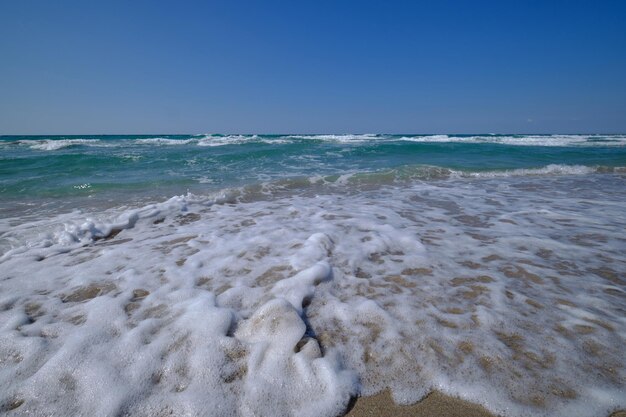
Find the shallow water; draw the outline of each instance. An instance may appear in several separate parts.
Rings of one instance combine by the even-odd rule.
[[[626,135],[514,135],[453,136],[372,135],[179,135],[175,136],[44,136],[38,137],[0,136],[0,194],[3,198],[0,215],[7,218],[16,211],[21,212],[45,206],[53,213],[78,207],[97,210],[118,205],[122,202],[158,201],[190,191],[201,194],[254,184],[301,178],[308,179],[349,176],[370,173],[369,181],[381,183],[438,177],[506,174],[515,171],[525,173],[554,173],[621,169],[626,166]]]
[[[348,170],[308,175],[305,169],[264,181],[228,182],[229,188],[210,187],[167,199],[149,193],[96,192],[64,197],[64,203],[44,194],[28,198],[49,202],[27,206],[23,195],[12,194],[1,204],[8,214],[0,220],[0,408],[17,415],[322,415],[340,415],[353,395],[370,395],[389,387],[398,403],[415,402],[433,388],[466,399],[507,416],[598,416],[626,406],[624,342],[626,337],[626,196],[619,155],[612,164],[571,164],[467,170],[446,166],[387,166],[379,170]],[[204,139],[178,138],[194,146]]]

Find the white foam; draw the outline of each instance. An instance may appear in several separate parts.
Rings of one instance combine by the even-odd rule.
[[[353,143],[370,142],[380,137],[379,135],[373,134],[319,134],[317,135],[292,135],[291,138],[314,140],[329,141],[341,143]]]
[[[159,138],[151,138],[135,139],[134,141],[139,144],[156,145],[170,145],[168,146],[184,145],[196,142],[198,141],[195,139],[175,139],[163,138],[157,137]]]
[[[626,136],[616,135],[609,135],[605,136],[597,135],[527,135],[505,136],[491,135],[469,136],[464,137],[443,135],[428,135],[424,136],[401,137],[399,140],[403,141],[425,143],[486,143],[503,144],[517,146],[536,146],[559,147],[569,146],[584,147],[593,147],[597,146],[606,147],[619,147],[626,146]]]
[[[244,135],[239,135],[217,136],[208,135],[198,140],[198,146],[208,146],[213,147],[229,145],[241,144],[256,141],[259,137],[256,135],[252,135],[248,136]]]
[[[72,146],[79,145],[91,145],[106,146],[106,144],[103,144],[100,140],[96,139],[49,139],[47,140],[20,140],[19,143],[28,145],[32,149],[51,151],[57,150]]]
[[[626,333],[621,278],[625,263],[623,178],[610,175],[579,175],[464,179],[372,190],[353,194],[293,195],[237,204],[230,196],[179,196],[158,204],[96,213],[75,212],[12,226],[3,219],[2,239],[11,238],[12,247],[0,261],[0,403],[22,404],[14,411],[22,414],[119,415],[340,415],[354,394],[370,395],[389,387],[397,403],[414,403],[433,388],[476,402],[506,416],[597,416],[626,405],[623,346]]]
[[[458,136],[441,134],[433,135],[403,136],[372,134],[334,134],[268,136],[258,135],[217,135],[205,134],[186,139],[175,139],[162,137],[111,140],[89,139],[38,139],[18,140],[17,143],[28,146],[32,149],[52,151],[78,145],[92,147],[117,147],[128,146],[128,142],[140,145],[167,146],[188,145],[208,146],[212,147],[253,143],[260,143],[273,145],[288,144],[298,140],[324,141],[349,145],[354,144],[381,143],[399,141],[425,143],[473,143],[480,144],[489,143],[516,146],[579,147],[621,147],[626,146],[626,135],[526,135],[492,135]],[[11,146],[13,142],[0,142],[4,146]]]
[[[534,176],[557,175],[585,175],[597,172],[597,167],[578,165],[555,164],[551,164],[544,167],[538,168],[523,168],[510,170],[498,171],[474,172],[465,172],[453,171],[457,176],[464,177],[475,177],[492,178],[518,176]]]
[[[250,318],[242,323],[235,335],[250,345],[250,352],[247,362],[248,375],[244,384],[244,396],[241,410],[243,415],[304,415],[308,416],[329,415],[336,415],[344,410],[350,395],[356,392],[356,382],[351,373],[343,371],[333,356],[321,357],[321,352],[315,339],[310,339],[296,352],[296,347],[306,333],[306,325],[293,305],[281,298],[277,298],[260,307]]]

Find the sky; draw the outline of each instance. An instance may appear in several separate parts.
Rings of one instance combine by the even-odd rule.
[[[0,134],[281,133],[626,133],[626,1],[341,1],[88,1],[0,1]]]

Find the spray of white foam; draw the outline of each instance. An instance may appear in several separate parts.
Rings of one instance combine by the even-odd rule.
[[[153,145],[163,145],[172,146],[181,145],[185,145],[196,142],[198,141],[195,139],[177,139],[163,138],[157,137],[159,138],[147,138],[137,139],[133,142],[140,144]]]
[[[97,139],[49,139],[45,140],[22,140],[17,143],[28,145],[32,149],[48,151],[52,151],[78,145],[82,145],[87,146],[91,145],[102,146],[108,146]]]
[[[478,172],[466,172],[454,171],[455,175],[462,177],[474,177],[491,178],[500,177],[523,176],[535,176],[558,175],[587,175],[601,171],[606,168],[578,165],[551,164],[544,167],[538,168],[523,168],[511,170]]]
[[[504,416],[599,416],[626,405],[624,390],[626,325],[623,279],[626,260],[623,179],[614,175],[575,176],[486,178],[386,188],[355,194],[295,195],[235,204],[230,196],[182,196],[144,207],[96,213],[74,213],[8,228],[2,222],[3,238],[10,236],[15,244],[0,260],[0,405],[21,414],[116,415],[336,416],[344,412],[353,394],[370,395],[389,387],[397,403],[414,403],[433,388],[480,403]]]
[[[485,143],[502,144],[516,146],[536,146],[559,147],[571,146],[578,147],[621,147],[626,146],[626,136],[618,135],[610,135],[606,136],[594,135],[525,135],[505,136],[491,135],[469,136],[428,135],[422,136],[402,137],[398,139],[402,141],[424,143],[473,143],[478,144]]]
[[[204,134],[185,139],[162,137],[129,139],[125,138],[105,140],[97,139],[37,139],[19,140],[15,142],[0,142],[1,146],[10,146],[14,143],[28,146],[32,149],[48,151],[53,151],[73,146],[100,147],[119,147],[128,146],[128,143],[140,145],[165,146],[195,145],[213,147],[231,145],[241,145],[251,143],[260,143],[272,145],[288,144],[301,140],[322,141],[345,144],[373,144],[399,141],[404,142],[431,143],[469,143],[482,144],[489,143],[516,146],[581,147],[621,147],[626,146],[626,135],[513,135],[509,136],[495,135],[462,136],[446,135],[429,135],[407,136],[400,137],[392,135],[374,134],[334,134],[269,136],[257,135],[218,135]]]
[[[256,135],[247,136],[245,135],[240,135],[218,136],[207,135],[199,140],[198,143],[199,146],[209,146],[214,147],[218,146],[233,145],[248,143],[255,140],[259,137]]]
[[[374,134],[320,134],[318,135],[294,135],[290,137],[298,139],[314,140],[327,141],[342,143],[354,143],[371,142],[382,137],[378,135]]]

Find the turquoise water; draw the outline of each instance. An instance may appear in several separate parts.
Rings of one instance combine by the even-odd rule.
[[[228,188],[269,182],[324,177],[331,181],[346,175],[367,175],[367,182],[395,182],[405,180],[425,180],[452,176],[505,172],[523,169],[549,171],[540,173],[570,173],[584,166],[594,171],[610,171],[626,166],[626,135],[306,135],[123,135],[116,136],[0,136],[0,193],[7,207],[22,202],[44,201],[48,204],[63,204],[68,198],[104,200],[167,197],[187,192],[210,192]]]

